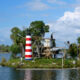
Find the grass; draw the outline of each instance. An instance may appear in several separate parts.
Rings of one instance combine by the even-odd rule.
[[[3,66],[5,66],[17,68],[62,68],[62,59],[51,59],[39,58],[41,59],[37,59],[29,61],[23,60],[21,64],[21,62],[20,59],[12,59],[7,62],[6,61],[4,58],[0,64]],[[73,59],[65,59],[64,62],[64,68],[71,68],[76,67],[80,67],[80,61],[77,61],[76,64],[73,64]]]

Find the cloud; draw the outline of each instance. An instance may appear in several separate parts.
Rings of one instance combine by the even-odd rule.
[[[58,19],[55,23],[53,22],[54,23],[49,23],[50,25],[50,30],[56,32],[55,37],[57,41],[63,41],[63,43],[66,41],[76,42],[77,37],[80,36],[80,7],[79,7],[75,8],[76,9],[72,12],[70,11],[66,11],[63,16]]]
[[[66,3],[66,2],[59,0],[47,0],[47,2],[52,3],[58,4],[61,5],[65,5]]]
[[[29,2],[26,4],[29,9],[32,10],[44,10],[49,9],[49,6],[46,4],[42,2],[40,1],[42,0],[36,0]]]
[[[75,32],[79,34],[80,34],[80,29],[76,29]]]

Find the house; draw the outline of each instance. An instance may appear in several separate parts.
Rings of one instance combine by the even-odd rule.
[[[61,58],[65,56],[64,52],[65,48],[63,47],[54,47],[49,50],[52,52],[53,52],[52,57],[55,58]]]
[[[55,38],[54,40],[52,33],[50,38],[44,38],[42,41],[43,46],[43,50],[42,55],[44,55],[46,57],[51,58],[49,57],[58,58],[62,58],[64,56],[64,52],[62,51],[66,48],[60,47],[56,47],[55,42]]]
[[[56,46],[55,41],[54,37],[53,39],[53,33],[52,35],[51,33],[50,38],[43,38],[42,43],[45,48],[51,48]]]
[[[44,38],[46,39],[42,39],[44,40],[43,45],[46,49],[47,48],[52,47],[52,43],[50,38]]]

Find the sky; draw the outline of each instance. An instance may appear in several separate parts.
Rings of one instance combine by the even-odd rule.
[[[65,44],[68,40],[69,41],[72,43],[77,42],[77,39],[80,35],[80,0],[0,0],[0,44],[2,44],[11,45],[12,43],[12,42],[10,38],[10,34],[11,34],[10,30],[14,27],[16,26],[20,28],[21,29],[23,29],[25,27],[27,28],[32,21],[40,20],[44,21],[45,24],[50,26],[50,30],[49,34],[46,34],[46,37],[50,37],[50,35],[53,31],[54,33],[54,37],[56,40],[57,47],[58,46],[65,46]]]

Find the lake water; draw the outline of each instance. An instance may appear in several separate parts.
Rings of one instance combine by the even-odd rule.
[[[18,70],[13,68],[3,67],[0,66],[0,80],[80,80],[80,69],[65,69],[61,70],[63,69],[53,70]],[[2,55],[4,57],[5,55],[8,60],[10,57],[9,53],[8,55],[6,54],[2,54],[0,57],[1,59]]]

